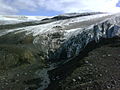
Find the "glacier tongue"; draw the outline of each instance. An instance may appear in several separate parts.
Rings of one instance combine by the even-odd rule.
[[[84,48],[88,43],[94,40],[97,42],[98,42],[100,38],[110,38],[115,36],[119,36],[120,32],[120,26],[119,28],[120,19],[119,21],[120,17],[119,14],[114,15],[110,14],[98,14],[94,15],[91,15],[79,17],[71,18],[63,20],[54,21],[50,23],[43,24],[31,26],[16,28],[15,29],[1,30],[0,36],[1,36],[14,32],[15,34],[25,32],[26,34],[26,36],[32,34],[34,38],[33,43],[37,49],[45,54],[46,58],[51,60],[62,59],[67,59],[72,58],[78,55]]]
[[[73,18],[65,20],[58,21],[42,25],[27,27],[24,29],[28,32],[26,33],[32,33],[34,37],[35,35],[36,37],[33,42],[34,45],[36,45],[36,47],[41,49],[42,48],[46,55],[48,60],[49,59],[54,61],[61,59],[61,60],[66,59],[66,60],[74,57],[78,55],[84,48],[88,43],[94,40],[97,42],[98,42],[100,38],[111,38],[115,36],[119,36],[120,32],[120,29],[119,24],[120,20],[118,20],[120,17],[119,15],[114,16],[107,14],[97,14],[99,15],[94,15],[82,17]],[[81,25],[82,24],[84,25]],[[70,29],[71,28],[73,29]]]

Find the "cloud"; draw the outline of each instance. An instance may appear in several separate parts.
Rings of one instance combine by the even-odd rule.
[[[117,4],[119,0],[0,0],[0,14],[15,14],[21,11],[22,10],[31,11],[35,12],[33,11],[39,11],[39,9],[44,8],[45,10],[56,11],[64,13],[77,12],[84,12],[93,11],[108,12],[119,12],[120,10],[120,8],[115,6],[117,5],[115,4]]]
[[[3,0],[0,0],[0,14],[6,14],[17,13],[19,11],[17,9],[12,7],[13,6],[9,6],[9,4],[4,2]]]
[[[40,6],[37,6],[37,2],[34,1],[36,0],[14,0],[11,5],[18,9],[23,9],[31,11],[38,10],[36,9]]]
[[[41,6],[49,10],[60,11],[65,12],[63,13],[70,12],[81,12],[90,11],[94,11],[109,12],[116,12],[120,11],[119,7],[116,7],[116,5],[118,2],[118,0],[39,0],[39,6]]]

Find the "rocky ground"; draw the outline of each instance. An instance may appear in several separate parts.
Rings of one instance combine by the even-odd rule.
[[[120,72],[119,73],[120,67],[120,38],[116,37],[117,38],[107,39],[102,39],[97,45],[94,41],[87,45],[87,47],[81,52],[79,56],[63,65],[57,66],[59,67],[51,71],[49,71],[51,82],[51,83],[47,89],[45,90],[119,90],[120,88],[120,76],[119,78]],[[0,90],[36,90],[40,87],[39,83],[41,82],[41,79],[35,72],[41,68],[45,67],[45,65],[41,65],[38,63],[32,63],[31,65],[30,61],[28,62],[21,62],[21,65],[19,61],[14,62],[16,61],[6,63],[1,61],[0,70]],[[4,51],[3,46],[0,52],[7,51],[7,49],[6,47]],[[4,58],[12,57],[11,56],[9,57],[10,54],[8,54],[8,57],[3,57],[1,56],[2,59],[1,60]],[[5,59],[8,60],[12,60],[10,59]]]
[[[85,51],[80,54],[77,58],[66,64],[50,72],[51,76],[51,80],[53,83],[45,90],[120,90],[120,53],[120,38],[113,38],[111,39],[105,39],[107,40],[102,39],[98,44],[93,43],[93,42],[88,45],[85,49]]]
[[[58,66],[58,68],[56,68],[50,71],[49,72],[51,83],[47,89],[45,90],[119,90],[120,88],[120,76],[119,78],[120,72],[119,73],[120,65],[120,38],[116,37],[115,38],[107,39],[103,39],[99,41],[100,42],[96,44],[94,41],[87,45],[85,49],[79,54],[79,56],[63,65]],[[46,65],[34,61],[33,53],[28,50],[22,46],[21,48],[17,48],[17,47],[11,44],[11,46],[6,44],[5,46],[1,44],[0,46],[1,52],[0,56],[1,54],[0,71],[0,90],[37,90],[38,88],[42,86],[40,84],[42,80],[38,75],[39,74],[35,74],[37,70],[40,70],[40,68],[46,68]],[[29,43],[28,40],[23,43]],[[2,54],[6,54],[7,55],[2,55]]]

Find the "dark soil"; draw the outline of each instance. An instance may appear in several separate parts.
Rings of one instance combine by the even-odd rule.
[[[60,67],[49,72],[51,80],[52,83],[49,86],[46,90],[120,90],[120,38],[116,37],[115,38],[107,39],[101,39],[101,41],[100,42],[96,44],[94,41],[89,44],[84,50],[85,51],[81,52],[79,56],[69,62],[64,65],[60,66]]]
[[[51,83],[47,89],[45,90],[120,90],[120,38],[116,37],[115,38],[107,39],[102,39],[97,43],[94,41],[88,44],[84,50],[78,56],[72,60],[68,62],[63,65],[57,66],[59,67],[55,69],[48,72],[50,76],[51,82]],[[38,69],[43,68],[44,65],[38,65],[38,63],[34,63],[30,60],[28,58],[29,63],[23,62],[21,63],[23,64],[17,64],[17,66],[13,67],[9,66],[8,68],[4,68],[3,66],[7,65],[8,67],[9,63],[4,63],[0,65],[0,90],[36,90],[40,87],[39,83],[41,83],[41,78],[38,77],[40,76],[35,75],[36,70],[40,70]],[[23,49],[19,50],[18,48],[14,47],[16,51],[15,51],[14,51],[18,56],[22,54],[23,53],[15,52],[17,51],[24,52],[24,50]],[[9,49],[11,52],[11,48],[10,50],[7,45],[6,47],[1,46],[2,50],[5,51],[6,49],[8,53]],[[1,55],[1,61],[5,58],[3,57],[2,59],[2,53]],[[10,65],[14,65],[14,63],[11,62]],[[9,58],[5,60],[13,60]],[[19,60],[15,63],[15,66],[18,61],[19,63]],[[13,53],[14,54],[13,51],[12,52],[10,55]]]

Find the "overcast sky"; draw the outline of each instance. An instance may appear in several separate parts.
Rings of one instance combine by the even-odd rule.
[[[120,5],[119,0],[0,0],[0,14],[11,15],[11,14],[18,15],[27,15],[44,16],[50,16],[60,14],[66,13],[79,12],[86,12],[93,11],[110,12],[120,12]]]

